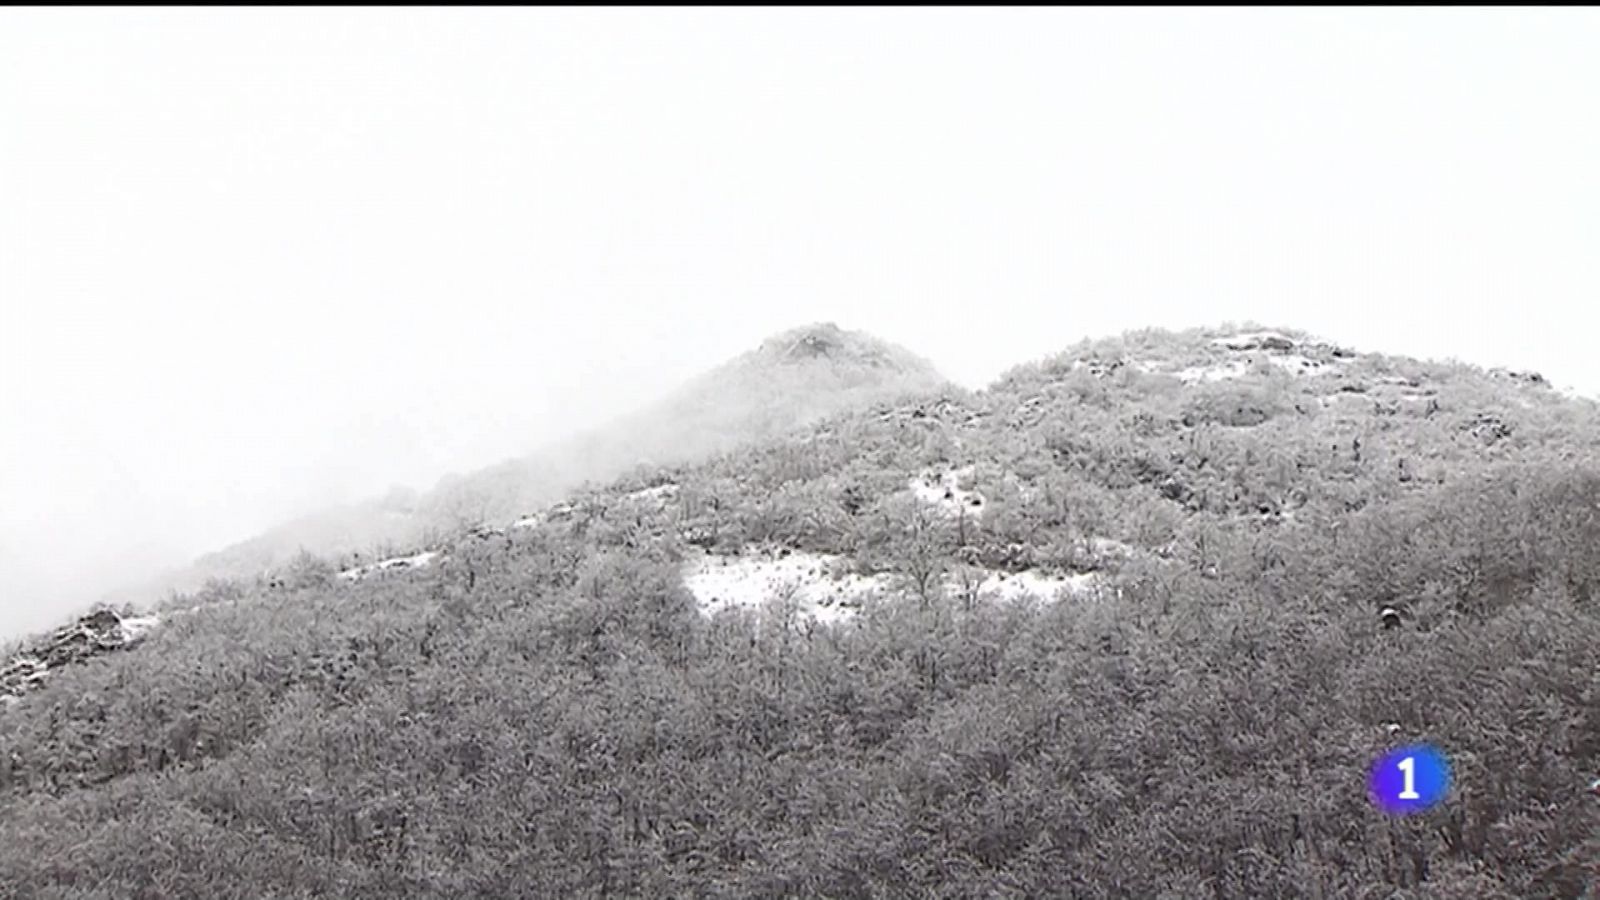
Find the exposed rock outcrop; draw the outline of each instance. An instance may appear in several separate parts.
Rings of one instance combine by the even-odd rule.
[[[28,642],[0,668],[0,698],[14,701],[43,682],[51,672],[126,648],[140,640],[159,621],[154,617],[124,617],[109,609],[99,609],[80,617],[75,621],[33,641]]]
[[[1257,350],[1287,352],[1295,350],[1299,344],[1293,339],[1273,332],[1256,332],[1216,338],[1212,343],[1236,351],[1248,351]]]
[[[1538,386],[1543,387],[1548,386],[1548,382],[1541,374],[1531,371],[1520,371],[1501,368],[1493,368],[1488,370],[1491,377],[1518,382],[1532,386]]]
[[[1491,445],[1511,436],[1513,432],[1513,427],[1498,415],[1491,413],[1479,413],[1468,421],[1461,424],[1460,428],[1487,444]]]
[[[962,425],[972,424],[981,418],[981,414],[953,400],[941,398],[937,400],[892,408],[878,414],[878,421],[933,426],[941,424]]]

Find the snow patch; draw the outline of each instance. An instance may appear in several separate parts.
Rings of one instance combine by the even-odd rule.
[[[1300,343],[1289,336],[1273,331],[1259,331],[1255,332],[1245,332],[1211,339],[1213,345],[1236,351],[1245,351],[1263,349],[1270,350],[1274,349],[1291,350]]]
[[[1099,359],[1075,359],[1070,366],[1072,371],[1088,371],[1091,376],[1098,378],[1103,378],[1113,374],[1124,366],[1142,373],[1148,373],[1154,370],[1153,366],[1147,361],[1123,357],[1112,361],[1107,361]]]
[[[1376,378],[1377,382],[1384,385],[1407,388],[1418,388],[1422,386],[1420,379],[1396,375],[1383,375]]]
[[[1048,602],[1060,599],[1064,593],[1078,595],[1088,593],[1099,579],[1095,573],[1047,574],[1032,569],[1017,573],[987,572],[977,587],[977,594],[980,598],[1013,602],[1032,597]]]
[[[1103,537],[1094,537],[1089,539],[1089,547],[1096,555],[1107,558],[1124,559],[1130,559],[1139,554],[1139,550],[1128,543]]]
[[[648,501],[662,503],[675,498],[679,492],[679,485],[671,483],[629,493],[623,499],[631,501]]]
[[[1329,408],[1341,405],[1369,408],[1374,401],[1372,397],[1361,393],[1341,392],[1317,397],[1317,404],[1323,408]]]
[[[131,643],[144,637],[153,629],[162,623],[159,616],[152,614],[150,615],[122,618],[119,623],[122,638],[125,643]]]
[[[1322,375],[1331,372],[1331,367],[1321,362],[1298,354],[1290,353],[1279,355],[1267,356],[1268,361],[1292,374],[1299,375]]]
[[[348,580],[357,580],[375,572],[395,569],[422,568],[428,567],[439,554],[435,551],[425,551],[411,556],[391,558],[368,565],[354,568],[339,573],[339,577]]]
[[[535,527],[547,521],[559,520],[571,517],[578,510],[574,504],[562,502],[555,505],[543,512],[533,514],[517,520],[511,524],[510,528],[528,528]]]
[[[802,615],[824,622],[836,622],[855,614],[866,596],[882,591],[890,583],[887,576],[864,576],[853,572],[848,562],[834,555],[793,552],[781,556],[768,552],[758,551],[748,556],[731,557],[718,554],[707,554],[686,564],[684,574],[685,584],[695,596],[704,614],[710,616],[729,608],[760,608],[773,601],[793,599]]]
[[[1193,366],[1171,373],[1186,384],[1218,381],[1239,378],[1248,374],[1254,369],[1254,357],[1241,359],[1236,358],[1207,365]],[[1292,352],[1263,353],[1262,359],[1292,375],[1303,376],[1317,376],[1330,374],[1336,371],[1335,365]]]
[[[1186,368],[1173,373],[1175,377],[1187,384],[1218,381],[1242,377],[1248,374],[1252,367],[1247,361],[1231,360],[1224,363]]]
[[[864,575],[856,572],[851,562],[839,556],[801,552],[778,553],[752,549],[741,557],[706,553],[683,564],[684,583],[695,597],[703,614],[711,616],[730,608],[762,609],[775,602],[791,601],[800,615],[822,622],[839,622],[855,616],[868,598],[883,595],[895,588],[895,578],[888,574]],[[969,595],[986,602],[1016,602],[1030,597],[1047,602],[1089,594],[1106,579],[1097,573],[1047,573],[1037,570],[1010,573],[969,566],[959,567],[943,576],[942,587],[948,596]]]

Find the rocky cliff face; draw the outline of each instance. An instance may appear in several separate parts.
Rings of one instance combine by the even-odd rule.
[[[122,650],[141,640],[158,621],[155,616],[125,617],[109,609],[100,609],[80,617],[48,634],[24,643],[0,668],[0,702],[14,702],[49,678],[52,672],[110,653]]]

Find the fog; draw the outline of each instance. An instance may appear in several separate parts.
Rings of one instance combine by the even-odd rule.
[[[1600,16],[1593,10],[880,10],[186,9],[0,11],[0,636],[43,626],[110,589],[310,510],[490,463],[635,407],[781,329],[826,319],[900,343],[975,388],[1014,364],[1122,329],[1251,320],[1298,327],[1365,349],[1537,369],[1558,384],[1600,392],[1600,356],[1591,351],[1600,231]]]

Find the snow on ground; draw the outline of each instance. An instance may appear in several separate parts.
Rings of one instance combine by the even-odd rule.
[[[1245,360],[1230,360],[1225,362],[1204,366],[1194,366],[1174,372],[1174,376],[1186,383],[1218,381],[1242,377],[1251,371],[1251,365]]]
[[[1101,537],[1094,537],[1089,539],[1089,548],[1096,554],[1103,557],[1112,558],[1128,559],[1140,554],[1139,550],[1130,544],[1117,540]]]
[[[650,501],[660,503],[664,503],[676,497],[679,491],[679,485],[671,483],[629,493],[622,499],[630,501]]]
[[[759,551],[746,556],[729,557],[717,554],[707,554],[686,564],[684,574],[686,584],[699,602],[704,613],[709,616],[733,607],[754,608],[784,597],[792,597],[797,603],[801,614],[826,622],[838,621],[855,613],[865,597],[886,588],[889,582],[886,576],[864,576],[854,573],[848,563],[836,556],[796,552],[783,556]]]
[[[1102,378],[1121,368],[1126,367],[1144,373],[1149,373],[1155,370],[1154,366],[1148,361],[1124,357],[1110,362],[1098,359],[1075,359],[1070,367],[1074,371],[1086,370],[1095,377]]]
[[[1287,349],[1298,345],[1298,341],[1280,333],[1271,331],[1259,331],[1255,332],[1246,332],[1211,339],[1213,345],[1236,351],[1243,351],[1279,347]]]
[[[1329,408],[1341,405],[1370,408],[1374,401],[1374,398],[1364,393],[1339,392],[1316,397],[1318,405],[1323,408]]]
[[[1206,365],[1194,366],[1173,372],[1174,376],[1187,383],[1218,381],[1242,377],[1252,371],[1254,356],[1242,359],[1235,358]],[[1262,352],[1262,358],[1272,365],[1276,366],[1293,375],[1313,376],[1330,374],[1336,370],[1335,365],[1292,352],[1264,352],[1252,346],[1253,352]]]
[[[980,599],[1014,602],[1031,596],[1047,602],[1059,599],[1063,591],[1073,594],[1087,593],[1099,579],[1094,573],[1081,573],[1061,575],[1040,573],[1034,569],[1017,573],[987,571],[976,592]]]
[[[732,607],[760,608],[773,601],[792,599],[801,615],[823,622],[839,622],[855,615],[868,597],[880,596],[894,587],[894,579],[888,574],[859,575],[848,560],[834,555],[793,552],[783,555],[753,549],[741,556],[705,554],[684,564],[684,581],[707,617]],[[960,571],[946,575],[943,586],[948,593],[958,596],[970,588],[979,599],[990,602],[1014,602],[1030,596],[1049,603],[1067,594],[1080,595],[1090,591],[1102,578],[1092,573],[1048,574],[1033,569],[1014,574],[968,566],[964,580]]]
[[[149,615],[121,618],[119,625],[124,643],[130,643],[140,639],[162,622],[159,616],[153,614]]]
[[[969,466],[940,475],[932,472],[926,472],[910,480],[909,486],[915,497],[923,502],[937,505],[946,515],[954,516],[963,511],[970,515],[981,515],[985,500],[980,493],[964,489],[959,485],[970,480],[975,472],[975,466]]]
[[[549,520],[559,520],[571,516],[577,509],[573,504],[563,502],[555,505],[543,512],[533,514],[520,519],[511,524],[510,528],[531,528]]]
[[[1331,371],[1331,367],[1319,361],[1295,353],[1267,356],[1270,363],[1283,369],[1291,374],[1304,375],[1319,375],[1326,374]]]
[[[349,580],[357,580],[377,571],[385,571],[398,568],[425,568],[439,555],[436,551],[425,551],[411,556],[393,558],[368,565],[354,568],[339,573],[339,577]]]
[[[1375,379],[1377,383],[1396,387],[1409,388],[1417,388],[1421,386],[1420,380],[1408,377],[1396,375],[1381,375]]]

